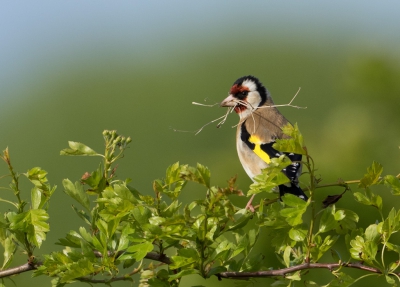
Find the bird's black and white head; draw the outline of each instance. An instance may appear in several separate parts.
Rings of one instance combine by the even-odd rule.
[[[234,107],[235,112],[242,118],[246,118],[254,111],[259,107],[265,104],[270,97],[270,96],[267,90],[257,78],[251,75],[242,77],[235,81],[233,85],[230,90],[229,95],[226,99],[224,99],[220,105],[223,107]]]

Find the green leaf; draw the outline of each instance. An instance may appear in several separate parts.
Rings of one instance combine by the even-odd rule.
[[[9,219],[11,223],[10,225],[10,229],[25,232],[27,235],[28,240],[38,247],[41,247],[42,241],[46,239],[46,234],[49,230],[49,226],[47,222],[49,217],[45,210],[41,209],[33,209],[16,215],[15,215],[10,218]]]
[[[290,267],[290,256],[292,249],[292,247],[290,246],[286,246],[286,247],[283,254],[283,259],[286,267]]]
[[[388,284],[395,285],[396,281],[391,277],[387,275],[385,275],[385,278]]]
[[[263,254],[259,253],[255,255],[250,257],[247,261],[245,261],[243,266],[242,268],[243,272],[254,272],[260,270],[264,265],[264,260],[265,258]]]
[[[219,223],[218,218],[214,217],[209,217],[207,220],[207,229],[206,238],[210,240],[210,241],[214,241],[216,236],[215,235],[219,226]]]
[[[65,238],[61,238],[60,237],[59,242],[55,243],[58,245],[67,246],[71,247],[78,248],[81,246],[82,237],[74,231],[70,231],[66,236]],[[91,237],[89,242],[92,242]]]
[[[321,233],[329,231],[335,228],[338,224],[336,220],[335,219],[335,206],[333,205],[334,206],[330,206],[324,209],[319,223],[319,232],[321,232]]]
[[[102,185],[103,177],[103,171],[102,164],[100,163],[98,168],[94,171],[88,176],[87,177],[88,173],[86,173],[84,177],[82,177],[81,181],[86,184],[90,186],[92,190],[96,190]]]
[[[345,216],[344,218],[339,221],[338,220],[338,224],[336,228],[336,232],[339,234],[347,234],[349,230],[353,230],[356,229],[356,223],[358,222],[359,218],[359,216],[354,212],[350,210],[344,209],[341,210]]]
[[[85,192],[80,182],[75,182],[75,186],[69,179],[65,179],[62,181],[64,188],[64,192],[68,195],[74,199],[89,211],[90,210],[90,206],[89,197]]]
[[[126,253],[134,253],[133,258],[137,261],[139,261],[143,259],[147,254],[153,250],[153,244],[150,242],[147,241],[145,242],[129,246],[126,250]]]
[[[199,215],[195,221],[192,226],[192,228],[196,233],[197,237],[200,241],[204,241],[205,239],[206,233],[205,224],[205,215],[201,215],[203,214]]]
[[[342,260],[339,252],[336,250],[332,248],[331,247],[330,252],[331,256],[334,262],[341,262]]]
[[[331,249],[336,242],[339,237],[339,235],[331,237],[330,235],[326,236],[323,241],[322,238],[319,234],[313,238],[313,246],[311,249],[311,256],[313,260],[314,261],[318,261],[327,251]]]
[[[385,175],[384,181],[385,185],[386,185],[391,188],[391,191],[393,195],[400,195],[400,180],[396,177],[392,175],[387,175],[386,177]]]
[[[371,167],[367,168],[367,172],[364,176],[360,181],[359,186],[361,188],[366,188],[368,187],[376,184],[379,183],[381,173],[383,172],[383,166],[378,163],[374,161]]]
[[[149,278],[147,282],[145,283],[148,283],[148,286],[155,287],[170,287],[170,283],[169,285],[168,281],[161,280],[158,278]]]
[[[280,253],[278,252],[283,252],[287,245],[288,246],[294,247],[296,243],[296,241],[292,240],[289,236],[289,228],[284,228],[286,229],[282,229],[273,231],[272,236],[271,244],[275,247],[275,252]]]
[[[191,257],[177,256],[171,256],[172,262],[169,267],[171,268],[169,269],[175,270],[173,269],[183,268],[193,264],[196,262],[196,258]]]
[[[210,259],[210,261],[214,261],[221,260],[221,262],[223,262],[227,260],[232,248],[233,249],[236,251],[235,247],[234,249],[234,244],[230,242],[222,236],[217,239],[217,243],[220,240],[222,240],[215,249]],[[233,255],[228,258],[230,259],[234,257],[234,255]],[[223,237],[223,241],[222,239]]]
[[[63,283],[72,283],[73,280],[77,278],[86,276],[92,274],[95,270],[93,264],[90,260],[86,258],[82,258],[76,262],[69,264],[68,269],[62,274],[61,275],[62,277],[60,282]]]
[[[94,236],[92,236],[84,227],[80,227],[79,229],[79,233],[82,235],[80,236],[76,233],[75,232],[71,233],[72,231],[70,233],[71,235],[75,235],[77,237],[81,237],[85,240],[90,243],[92,243],[94,238],[96,237]],[[101,249],[100,247],[99,252]]]
[[[281,171],[292,163],[289,158],[283,155],[278,158],[272,158],[267,168],[263,169],[261,174],[258,175],[253,178],[254,183],[250,185],[250,189],[247,195],[248,196],[262,192],[272,193],[276,187],[282,184],[290,182],[284,173]]]
[[[378,231],[378,225],[376,224],[370,224],[365,231],[365,236],[364,236],[367,241],[378,241],[380,237],[380,235]]]
[[[180,278],[184,276],[195,274],[201,275],[200,271],[196,269],[185,269],[178,273],[170,276],[168,280],[169,281],[171,282],[172,281]]]
[[[304,282],[306,287],[321,287],[320,285],[313,281],[306,281]]]
[[[1,269],[3,270],[8,268],[12,262],[17,247],[14,243],[13,239],[11,237],[7,237],[4,241],[3,245],[4,251],[3,255],[4,259]]]
[[[303,229],[296,227],[295,229],[294,227],[289,230],[289,237],[293,240],[299,242],[303,241],[306,238],[308,230],[307,229]]]
[[[399,262],[391,262],[389,265],[389,269],[388,271],[389,273],[394,272],[395,272],[395,271],[399,266]]]
[[[279,213],[282,209],[281,204],[280,202],[275,202],[275,203],[268,205],[266,208],[265,214],[263,215],[262,220],[261,226],[265,226],[270,227],[276,229],[283,228],[287,228],[288,224],[285,218]],[[260,207],[262,206],[261,204]]]
[[[393,208],[392,208],[388,216],[383,222],[378,225],[378,232],[383,235],[383,241],[385,242],[389,240],[390,236],[394,233],[398,232],[400,229],[400,211],[396,212],[397,211]]]
[[[48,181],[46,177],[47,173],[44,169],[43,171],[40,167],[35,167],[31,169],[24,175],[34,184],[34,185],[39,187],[40,186],[44,185]]]
[[[150,210],[148,208],[138,205],[140,206],[135,206],[133,210],[132,209],[132,213],[135,219],[140,225],[144,225],[149,223],[149,219],[152,215]]]
[[[182,173],[185,173],[189,167],[186,165],[180,165],[178,161],[167,168],[165,180],[155,180],[153,183],[153,187],[154,191],[165,194],[169,197],[174,200],[178,197],[181,191],[187,182],[183,177],[182,179]],[[193,171],[195,169],[189,168]]]
[[[289,139],[276,139],[276,143],[273,146],[273,148],[279,151],[284,152],[307,155],[307,153],[306,149],[305,149],[303,137],[299,131],[297,123],[293,126],[289,123],[283,127],[282,130],[284,134],[290,137]]]
[[[36,167],[29,170],[24,175],[34,184],[34,188],[31,191],[31,201],[33,209],[42,209],[43,207],[48,201],[56,189],[56,186],[52,187],[48,184],[47,176],[47,172],[39,167]]]
[[[31,191],[31,197],[32,209],[38,209],[40,205],[41,199],[41,193],[39,189],[40,188],[34,187]]]
[[[300,271],[298,271],[288,276],[285,276],[285,278],[290,280],[299,281],[301,280],[301,276]]]
[[[336,272],[333,274],[337,277],[335,279],[331,281],[328,285],[324,285],[327,287],[344,287],[351,286],[355,281],[352,277],[342,272]]]
[[[92,156],[104,156],[100,154],[99,154],[89,147],[81,143],[77,142],[69,141],[68,143],[70,148],[65,149],[61,150],[60,155],[73,155]]]
[[[244,227],[253,216],[253,214],[249,212],[248,212],[246,208],[242,209],[241,209],[236,212],[233,217],[233,222],[230,222],[227,227],[227,231],[231,231]]]
[[[196,166],[198,173],[198,177],[200,180],[201,178],[200,183],[203,183],[206,187],[210,188],[210,179],[211,175],[210,170],[206,167],[198,163],[197,164],[197,168]]]
[[[196,168],[185,166],[182,167],[182,170],[180,176],[185,180],[189,180],[195,182],[196,182],[205,186],[210,189],[210,170],[206,167],[198,163],[196,167]]]
[[[127,225],[122,229],[122,231],[119,240],[117,252],[120,251],[124,250],[128,247],[130,242],[129,239],[129,234],[135,233],[134,232],[135,230],[129,227],[131,226]]]
[[[354,192],[353,194],[356,200],[361,203],[366,205],[370,205],[375,207],[379,209],[380,210],[382,210],[382,198],[378,195],[374,194],[369,188],[367,188],[362,192]]]
[[[206,278],[210,278],[212,276],[216,274],[220,274],[219,273],[227,271],[227,268],[223,266],[216,266],[218,267],[211,268],[208,273],[207,272]]]
[[[83,210],[79,210],[74,206],[72,204],[72,208],[79,217],[86,223],[90,226],[91,225],[91,221],[90,216],[86,214]]]
[[[163,234],[163,230],[157,225],[147,224],[143,224],[145,225],[141,225],[141,227],[144,231],[148,231],[149,232],[156,237],[157,236],[161,236]]]
[[[288,206],[281,210],[280,213],[282,216],[286,218],[286,221],[290,224],[288,225],[294,226],[298,225],[302,223],[302,216],[306,211],[307,207],[309,203],[305,201],[294,195],[287,193],[281,198],[285,205]]]
[[[380,236],[378,229],[378,225],[372,223],[366,230],[363,237],[357,235],[354,239],[350,241],[351,248],[350,249],[350,253],[353,258],[357,260],[361,260],[365,261],[369,264],[373,264],[378,250],[378,243]]]
[[[388,250],[396,252],[396,253],[400,254],[400,246],[398,245],[393,244],[389,242],[386,242],[386,246],[388,249]]]
[[[232,258],[240,254],[245,255],[243,256],[248,256],[249,250],[250,252],[252,245],[251,247],[250,237],[245,232],[239,231],[241,232],[235,232],[236,241],[237,243],[230,257],[231,258]]]

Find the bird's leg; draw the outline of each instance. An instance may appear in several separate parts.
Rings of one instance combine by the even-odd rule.
[[[255,210],[252,204],[252,202],[255,196],[255,194],[253,194],[247,204],[245,208],[245,209],[249,209],[250,211],[254,213]]]

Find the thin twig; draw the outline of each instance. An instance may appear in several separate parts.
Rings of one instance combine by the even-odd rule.
[[[348,184],[356,184],[360,183],[360,180],[351,180],[347,181],[339,181],[335,183],[331,183],[322,185],[317,185],[316,184],[315,189],[329,187],[337,186],[342,187],[347,187]],[[307,191],[310,189],[307,187],[303,189],[303,191]]]
[[[196,135],[202,131],[205,127],[219,120],[221,120],[222,121],[217,124],[217,128],[218,128],[224,124],[229,114],[233,111],[236,106],[241,105],[245,106],[250,110],[253,118],[253,112],[257,110],[258,109],[265,108],[284,107],[286,106],[295,108],[300,109],[305,109],[308,107],[303,107],[292,105],[292,103],[299,93],[301,88],[300,87],[294,96],[290,101],[288,104],[276,105],[265,106],[259,107],[252,107],[251,104],[245,101],[241,100],[235,100],[236,105],[233,107],[229,107],[228,111],[225,114],[225,115],[211,121],[204,125],[199,129],[194,131],[181,130],[173,128],[170,128],[175,132],[182,132],[195,133],[195,136]],[[213,107],[219,104],[217,103],[208,105],[199,103],[197,102],[192,102],[193,105],[195,105],[207,107]],[[232,128],[236,127],[238,125],[233,125]]]
[[[214,107],[214,106],[219,104],[217,103],[211,105],[207,105],[195,102],[192,102],[193,105],[196,105],[208,107]]]
[[[220,117],[216,119],[215,119],[208,123],[202,126],[200,129],[193,131],[180,130],[172,128],[173,131],[176,132],[182,132],[195,133],[195,135],[196,135],[202,131],[204,127],[221,119],[226,118],[226,115]]]

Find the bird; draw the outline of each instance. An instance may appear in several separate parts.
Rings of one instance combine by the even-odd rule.
[[[248,176],[254,181],[254,177],[262,173],[262,170],[267,167],[272,158],[280,157],[283,153],[290,159],[292,163],[281,171],[289,178],[289,183],[285,184],[279,185],[279,191],[280,197],[287,193],[293,194],[306,201],[309,199],[299,185],[299,177],[301,173],[302,166],[301,162],[302,158],[302,154],[284,153],[273,148],[273,145],[277,139],[288,138],[282,131],[282,127],[290,123],[276,108],[269,92],[259,80],[258,78],[248,75],[240,78],[235,81],[230,89],[229,94],[220,104],[221,107],[231,107],[239,116],[239,124],[237,125],[236,140],[236,145],[239,159]],[[245,208],[251,208],[251,203],[255,195],[253,195]]]

